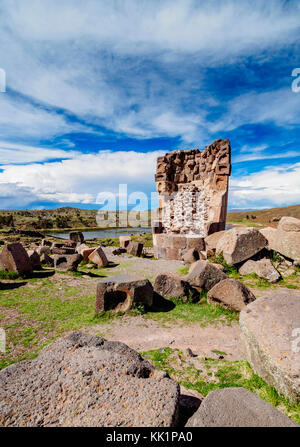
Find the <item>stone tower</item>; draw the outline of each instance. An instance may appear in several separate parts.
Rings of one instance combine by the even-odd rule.
[[[196,248],[200,251],[204,249],[204,238],[208,235],[225,229],[228,194],[228,186],[231,169],[231,150],[229,140],[218,139],[201,151],[199,149],[175,151],[158,158],[155,178],[159,201],[159,207],[153,229],[153,240],[156,258],[181,259],[182,255],[190,248]]]

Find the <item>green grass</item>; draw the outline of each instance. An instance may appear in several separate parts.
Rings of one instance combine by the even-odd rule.
[[[158,369],[166,371],[172,379],[183,385],[184,387],[196,390],[205,397],[213,390],[231,387],[243,387],[254,393],[287,415],[296,422],[300,424],[300,403],[296,404],[279,395],[275,389],[269,385],[256,374],[252,370],[248,362],[243,360],[239,361],[230,361],[225,359],[219,360],[207,357],[197,359],[197,368],[194,362],[189,361],[179,349],[164,348],[142,352],[142,356],[152,361]],[[220,355],[227,355],[223,353]],[[212,351],[216,353],[216,350]]]
[[[178,274],[182,276],[184,276],[188,274],[189,272],[189,268],[187,267],[182,267],[178,269],[177,270]]]
[[[10,272],[1,270],[0,273],[0,279],[7,280],[14,280],[19,279],[21,278],[19,274],[16,272]]]
[[[175,305],[173,309],[167,312],[149,312],[144,316],[164,323],[171,322],[176,322],[180,323],[180,321],[184,324],[199,322],[200,326],[203,327],[210,324],[215,325],[221,324],[230,325],[234,321],[238,321],[238,313],[232,310],[226,309],[218,305],[208,304],[204,296],[198,303],[184,302],[181,299],[169,298]]]

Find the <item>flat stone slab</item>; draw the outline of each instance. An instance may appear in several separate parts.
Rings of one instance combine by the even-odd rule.
[[[254,371],[281,394],[293,401],[300,401],[300,341],[296,342],[300,334],[300,294],[289,293],[284,291],[274,293],[260,298],[248,305],[246,309],[241,312],[240,317],[240,327],[242,331],[242,337],[245,343],[247,358]]]
[[[271,405],[254,394],[243,388],[226,388],[213,391],[205,398],[196,412],[188,421],[185,427],[300,427],[294,422]]]
[[[148,426],[155,427],[176,426],[179,403],[179,385],[154,368],[149,362],[145,360],[135,351],[123,343],[107,341],[101,338],[79,333],[74,333],[68,337],[60,339],[43,349],[37,359],[25,361],[9,366],[0,372],[0,425],[5,426],[90,427],[136,427]]]
[[[111,310],[124,312],[128,310],[135,304],[143,304],[151,308],[153,301],[153,287],[149,280],[141,277],[128,275],[121,275],[116,277],[103,280],[97,284],[95,313],[97,314],[102,311],[106,311]]]

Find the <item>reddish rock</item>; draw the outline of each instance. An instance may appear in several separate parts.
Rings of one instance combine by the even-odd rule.
[[[217,283],[214,287],[210,289],[207,295],[207,299],[210,304],[218,304],[226,308],[235,310],[240,311],[248,304],[256,299],[252,292],[242,283],[234,279],[228,279],[230,278],[224,280]]]
[[[104,267],[108,265],[109,262],[102,248],[99,245],[88,257],[88,259],[100,267]]]
[[[187,281],[176,275],[171,273],[163,273],[156,276],[154,283],[154,291],[160,295],[167,299],[172,298],[180,298],[184,300],[184,301],[190,298],[190,297],[196,299],[199,294],[191,286]]]
[[[213,264],[208,261],[196,261],[190,269],[189,273],[184,279],[188,282],[194,287],[206,290],[210,290],[213,287],[219,282],[225,279],[227,279],[227,275],[218,268]]]
[[[206,250],[210,250],[211,251],[214,253],[216,250],[217,245],[219,241],[224,235],[226,232],[226,230],[222,231],[216,232],[210,235],[205,238],[205,244]]]
[[[129,236],[121,236],[119,237],[120,247],[122,248],[126,248],[130,242],[131,241],[131,237]]]
[[[196,250],[192,248],[193,249],[189,249],[187,252],[186,251],[182,257],[183,262],[186,264],[191,264],[199,260],[200,258],[199,252]]]
[[[0,254],[0,268],[7,271],[11,272],[15,272],[19,274],[28,274],[32,272],[32,266],[28,255],[21,243],[13,243],[7,245],[3,247],[2,251]]]
[[[138,242],[132,241],[130,241],[127,247],[127,253],[131,255],[139,257],[142,255],[143,249],[143,244]]]
[[[32,268],[35,269],[39,269],[41,266],[40,257],[38,253],[34,250],[30,250],[29,249],[28,254],[31,264]]]
[[[78,243],[83,243],[84,241],[84,237],[82,232],[78,231],[76,232],[71,232],[69,236],[70,240],[75,241],[76,243],[80,242]]]
[[[278,224],[278,229],[284,231],[290,232],[291,231],[300,232],[300,219],[288,216],[285,216],[281,218]]]

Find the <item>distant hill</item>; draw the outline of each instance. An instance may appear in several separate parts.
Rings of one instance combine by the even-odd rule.
[[[261,224],[271,226],[277,226],[278,222],[282,216],[288,216],[295,217],[300,219],[300,205],[292,205],[294,206],[289,206],[262,210],[238,211],[233,212],[231,211],[227,213],[227,223],[231,223],[252,224]]]

